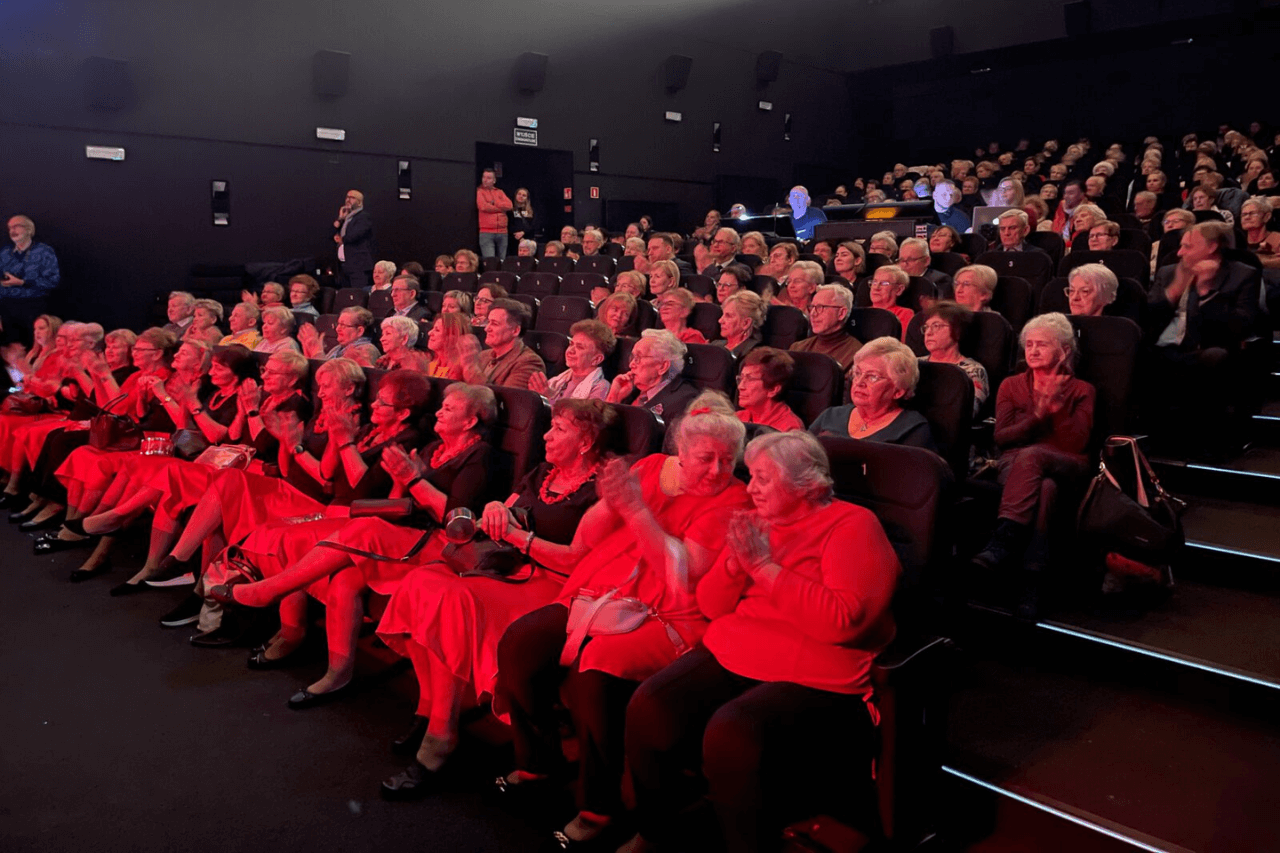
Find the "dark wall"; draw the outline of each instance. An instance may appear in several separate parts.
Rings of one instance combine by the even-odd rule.
[[[30,214],[64,261],[66,313],[134,325],[153,293],[182,285],[191,263],[277,260],[331,253],[330,222],[346,188],[361,188],[375,222],[382,257],[421,260],[474,242],[475,142],[510,143],[516,116],[539,118],[540,146],[574,153],[575,221],[599,221],[608,198],[675,203],[680,220],[660,225],[687,230],[715,203],[716,174],[746,175],[789,184],[793,162],[837,166],[847,161],[851,138],[844,75],[784,61],[780,80],[762,89],[754,81],[755,53],[741,43],[716,43],[696,17],[726,3],[693,0],[684,19],[633,8],[601,19],[598,3],[399,4],[318,2],[277,4],[168,2],[98,3],[80,0],[51,4],[20,0],[0,6],[0,76],[10,94],[2,117],[9,169],[0,191],[0,210]],[[83,62],[92,55],[128,60],[134,91],[125,106],[114,111],[85,105]],[[311,58],[319,48],[352,52],[350,86],[343,98],[324,98],[312,93]],[[515,60],[525,50],[550,55],[545,88],[537,95],[520,94],[514,83]],[[687,87],[674,95],[665,90],[661,65],[670,52],[695,58]],[[209,181],[231,182],[231,227],[211,225]],[[127,159],[118,163],[85,160],[85,144],[124,146]],[[395,179],[400,158],[413,161],[413,199],[398,200]],[[587,173],[587,145],[599,138],[602,170]],[[316,126],[346,129],[345,143],[318,141]],[[721,153],[711,151],[711,122],[723,123]],[[792,139],[783,141],[782,113],[794,114]],[[663,120],[666,109],[684,113],[681,124]],[[762,97],[777,104],[770,114],[757,109]],[[507,174],[502,184],[515,187],[521,176]]]

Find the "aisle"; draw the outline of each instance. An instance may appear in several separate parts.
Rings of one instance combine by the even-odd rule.
[[[538,836],[529,827],[484,805],[474,789],[413,804],[387,804],[378,799],[378,782],[403,766],[387,747],[411,719],[412,706],[385,686],[375,686],[334,705],[297,713],[286,708],[286,697],[320,673],[320,660],[291,671],[255,672],[245,668],[246,649],[204,651],[188,645],[189,629],[161,630],[156,621],[181,595],[172,589],[113,600],[107,589],[128,577],[125,568],[81,585],[66,580],[86,552],[77,551],[39,558],[31,555],[30,537],[0,520],[3,586],[0,596],[0,696],[0,847],[7,851],[161,850],[211,845],[222,851],[393,850],[412,848],[470,851],[530,849]]]

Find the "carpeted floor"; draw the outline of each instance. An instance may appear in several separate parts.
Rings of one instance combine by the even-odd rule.
[[[0,709],[0,848],[5,851],[212,850],[224,851],[411,850],[485,851],[535,849],[543,833],[483,803],[478,784],[493,768],[473,766],[455,791],[413,804],[387,804],[378,797],[378,782],[404,765],[387,746],[410,722],[412,706],[386,685],[374,684],[339,703],[298,713],[285,707],[287,697],[322,672],[321,659],[292,670],[255,672],[245,668],[246,650],[199,650],[188,645],[189,629],[161,630],[156,621],[183,593],[166,589],[121,599],[109,598],[108,588],[128,576],[125,569],[77,586],[66,579],[87,552],[78,551],[40,558],[32,556],[29,536],[0,521],[3,585],[0,595],[0,667],[4,682]]]

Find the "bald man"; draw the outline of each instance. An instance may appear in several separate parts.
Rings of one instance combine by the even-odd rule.
[[[343,275],[346,280],[344,286],[370,289],[372,281],[371,276],[374,265],[374,239],[373,226],[369,214],[365,211],[363,194],[357,190],[349,190],[333,226],[336,232],[334,238]]]
[[[828,220],[821,209],[811,206],[810,194],[804,186],[796,186],[791,189],[788,198],[792,213],[791,215],[797,238],[805,241],[812,240],[814,236],[814,229],[817,224],[824,223]]]

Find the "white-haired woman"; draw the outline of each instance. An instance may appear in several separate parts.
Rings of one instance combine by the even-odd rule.
[[[719,323],[722,338],[713,342],[728,349],[737,359],[742,359],[762,341],[761,328],[765,318],[768,305],[766,300],[752,291],[739,291],[726,298],[722,305],[722,313]]]
[[[903,339],[915,313],[911,308],[897,304],[897,300],[906,289],[910,281],[908,273],[898,265],[886,265],[876,270],[869,285],[869,294],[872,307],[890,312],[899,320]]]
[[[681,378],[687,350],[684,344],[667,330],[648,329],[644,331],[632,350],[627,371],[616,376],[612,383],[606,401],[642,407],[668,418],[682,411],[697,394],[697,389]]]
[[[395,263],[389,260],[380,260],[374,266],[372,273],[372,282],[371,291],[377,291],[390,290],[394,278],[397,272],[397,268]]]
[[[1023,558],[1029,575],[1017,609],[1020,616],[1034,619],[1039,598],[1035,572],[1042,568],[1047,556],[1042,529],[1031,544],[1033,524],[1038,520],[1040,488],[1046,478],[1067,479],[1082,477],[1087,471],[1086,449],[1092,432],[1095,395],[1093,386],[1073,376],[1072,361],[1075,354],[1075,336],[1069,320],[1059,312],[1034,316],[1022,330],[1021,339],[1027,370],[1003,381],[997,396],[994,440],[1000,449],[999,468],[1003,487],[997,527],[990,541],[974,559],[975,564],[990,570]]]
[[[1249,250],[1257,255],[1264,267],[1271,268],[1280,267],[1280,233],[1268,228],[1273,212],[1273,207],[1267,199],[1260,197],[1246,200],[1241,206],[1240,225],[1245,235]]]
[[[747,505],[746,488],[732,476],[746,430],[723,395],[708,391],[695,399],[676,428],[676,457],[655,453],[629,469],[620,459],[608,464],[597,480],[601,501],[584,516],[578,534],[596,546],[576,564],[556,602],[534,611],[514,623],[499,642],[495,709],[510,715],[516,747],[516,771],[497,780],[499,790],[514,798],[554,776],[563,764],[556,707],[563,693],[580,740],[578,815],[558,833],[570,844],[605,840],[622,808],[620,787],[623,764],[623,723],[626,703],[638,685],[698,643],[707,624],[698,609],[695,589],[723,546],[727,519]],[[569,626],[571,608],[581,611],[586,598],[609,594],[642,602],[653,615],[628,633],[590,635]]]
[[[1114,273],[1104,265],[1096,263],[1080,265],[1072,269],[1068,276],[1068,286],[1064,289],[1069,300],[1070,314],[1078,316],[1102,316],[1106,307],[1115,301],[1118,289],[1118,280]]]
[[[772,850],[783,826],[803,816],[815,798],[838,796],[865,816],[875,809],[869,758],[873,754],[876,717],[871,705],[870,663],[895,634],[890,603],[900,567],[894,551],[874,513],[834,498],[826,453],[816,439],[805,432],[765,434],[752,441],[746,451],[753,511],[730,519],[724,550],[697,589],[698,605],[710,624],[701,645],[641,684],[627,710],[626,757],[635,791],[637,826],[642,842],[678,842],[677,815],[689,806],[687,773],[703,772],[728,851]]]
[[[384,354],[376,362],[377,368],[390,369],[407,369],[422,373],[427,372],[430,359],[426,353],[414,348],[420,333],[418,324],[412,319],[402,316],[392,316],[381,321],[380,341]]]
[[[822,412],[808,430],[816,436],[828,435],[930,448],[935,447],[929,424],[919,412],[903,408],[903,403],[913,395],[919,379],[919,368],[916,356],[909,347],[894,338],[886,336],[869,341],[855,354],[851,388],[851,404],[829,408]]]

